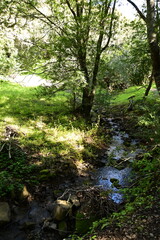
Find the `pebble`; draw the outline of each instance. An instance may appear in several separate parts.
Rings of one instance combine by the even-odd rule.
[[[142,222],[145,223],[148,221],[145,219],[143,219]]]
[[[52,223],[49,227],[52,229],[55,229],[53,230],[57,229],[57,224],[56,223]]]
[[[152,233],[150,233],[150,237],[154,237],[154,234]]]
[[[132,234],[132,238],[135,239],[136,239],[136,234]]]

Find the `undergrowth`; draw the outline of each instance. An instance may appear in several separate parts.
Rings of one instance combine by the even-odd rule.
[[[124,124],[129,134],[140,141],[140,145],[139,148],[144,149],[144,153],[139,154],[132,164],[132,171],[134,178],[132,178],[129,188],[121,189],[125,197],[125,201],[122,207],[121,205],[118,211],[113,213],[107,217],[94,222],[88,233],[84,236],[73,236],[73,239],[96,239],[99,232],[104,231],[110,228],[118,228],[120,229],[126,227],[134,226],[135,231],[142,233],[144,232],[143,221],[147,216],[147,212],[152,212],[152,209],[159,208],[160,197],[160,152],[159,148],[160,144],[160,111],[159,107],[160,99],[155,91],[151,92],[147,98],[143,98],[144,89],[140,88],[137,93],[137,87],[132,87],[117,96],[112,102],[112,108],[111,106],[113,116],[123,117]],[[133,107],[132,111],[128,111],[128,97],[135,94],[135,99],[133,103]],[[123,111],[119,110],[123,107]]]
[[[31,183],[33,184],[37,183],[36,176],[35,178],[34,173],[36,170],[36,166],[31,164],[30,166],[27,162],[27,157],[23,150],[13,141],[4,141],[6,142],[1,142],[1,146],[0,163],[0,196],[2,197],[7,196],[5,195],[15,197],[16,194],[20,193],[23,188],[24,183],[25,184]]]
[[[125,194],[125,202],[124,207],[117,212],[114,212],[110,217],[101,219],[101,220],[94,222],[92,227],[89,232],[83,239],[91,239],[94,235],[96,240],[96,233],[110,227],[117,227],[122,228],[125,226],[134,225],[135,229],[140,232],[144,230],[142,226],[143,219],[147,217],[145,215],[147,211],[153,208],[157,205],[159,209],[160,183],[160,165],[159,148],[155,147],[149,152],[144,154],[144,155],[141,159],[137,159],[133,164],[133,171],[135,178],[130,187],[125,189],[120,190]]]

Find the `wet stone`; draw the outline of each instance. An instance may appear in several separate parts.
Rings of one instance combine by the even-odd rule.
[[[19,228],[20,229],[34,229],[34,228],[36,224],[35,222],[31,221],[27,221],[23,223]]]
[[[69,202],[65,200],[57,200],[56,202],[55,200],[53,214],[53,218],[58,221],[61,221],[67,217],[67,216],[72,214],[72,204]]]
[[[68,232],[67,228],[67,224],[66,221],[61,221],[63,222],[60,222],[58,226],[59,234],[62,236],[66,236]]]
[[[44,208],[40,206],[37,205],[39,204],[33,204],[31,207],[31,209],[28,215],[30,220],[37,222],[37,223],[41,223],[45,221],[44,220],[50,217],[50,215],[47,209]]]
[[[149,236],[153,238],[154,236],[154,234],[153,233],[148,234],[151,235]]]
[[[20,230],[16,224],[10,224],[7,228],[1,229],[0,234],[0,240],[28,240],[26,235],[25,231]]]
[[[102,158],[99,160],[99,165],[101,166],[105,166],[105,165],[107,161],[106,157]]]
[[[9,205],[7,202],[0,202],[0,224],[4,224],[10,222],[11,218],[11,213]]]
[[[75,207],[79,207],[80,206],[80,202],[77,197],[76,195],[71,195],[70,199],[72,203]]]
[[[43,227],[43,229],[47,229],[56,230],[57,228],[57,224],[53,222],[45,221]]]

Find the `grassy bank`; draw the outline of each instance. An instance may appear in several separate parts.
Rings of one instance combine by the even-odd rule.
[[[70,94],[66,92],[59,92],[48,99],[48,97],[40,94],[40,88],[26,87],[11,83],[2,81],[0,91],[0,103],[1,109],[0,113],[1,153],[0,163],[1,161],[0,172],[1,183],[0,188],[0,195],[3,196],[21,188],[25,184],[36,184],[39,182],[47,182],[58,177],[61,178],[80,174],[80,171],[86,171],[85,167],[82,167],[83,163],[87,162],[92,163],[96,157],[96,153],[102,142],[100,137],[97,137],[98,131],[96,124],[92,127],[86,125],[82,118],[71,115]]]

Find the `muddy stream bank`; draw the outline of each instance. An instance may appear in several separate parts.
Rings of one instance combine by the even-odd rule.
[[[58,187],[65,190],[56,200],[51,189],[45,186],[41,188],[41,198],[37,199],[28,199],[20,204],[16,202],[10,206],[4,205],[4,212],[5,210],[5,206],[8,212],[3,213],[8,216],[9,222],[2,225],[0,232],[0,240],[59,240],[64,239],[76,229],[79,228],[79,233],[83,227],[82,221],[85,223],[85,216],[92,221],[95,220],[93,216],[94,214],[94,210],[91,217],[88,213],[94,209],[92,209],[95,203],[96,196],[101,196],[100,191],[108,191],[108,195],[103,200],[103,201],[99,207],[104,209],[110,207],[111,211],[124,201],[124,197],[119,188],[123,188],[129,185],[132,177],[132,170],[129,163],[133,162],[137,155],[143,152],[139,147],[139,144],[137,140],[131,138],[123,129],[119,120],[110,118],[105,120],[106,128],[109,128],[112,136],[110,146],[99,160],[102,166],[89,173],[87,180],[89,184],[88,190],[84,185],[84,181],[87,179],[77,179],[74,183],[67,180]],[[97,208],[95,206],[95,212],[98,211],[98,205]],[[76,221],[78,217],[80,221]]]

